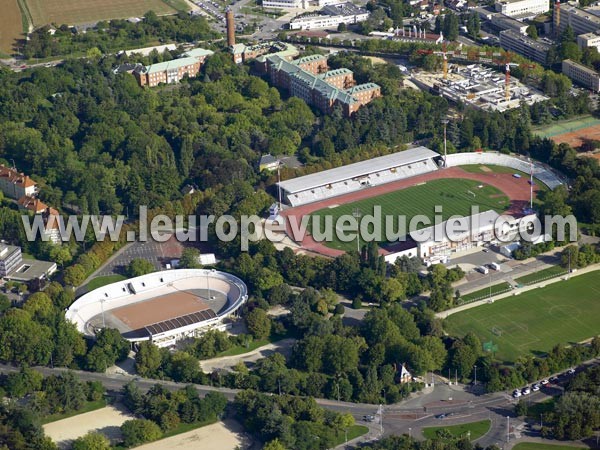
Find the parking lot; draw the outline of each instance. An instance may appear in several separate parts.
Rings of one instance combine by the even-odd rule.
[[[169,263],[173,259],[178,259],[181,255],[183,247],[173,236],[167,241],[162,243],[151,240],[147,242],[135,242],[128,245],[118,253],[116,257],[109,262],[97,272],[94,276],[105,276],[123,272],[125,267],[134,259],[139,258],[152,262],[158,271],[165,268],[165,263]]]

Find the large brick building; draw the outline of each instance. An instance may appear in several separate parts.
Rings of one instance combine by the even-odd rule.
[[[185,76],[193,77],[198,74],[207,56],[212,55],[213,51],[197,48],[184,53],[180,58],[147,66],[139,66],[132,72],[141,86],[155,87],[161,83],[166,84],[177,83]]]
[[[344,68],[329,70],[326,57],[321,55],[311,55],[291,61],[277,55],[266,56],[267,68],[272,84],[289,91],[291,95],[303,99],[307,104],[312,105],[326,113],[330,113],[335,106],[340,106],[345,116],[349,117],[361,107],[376,98],[381,96],[381,87],[374,83],[368,83],[356,85],[352,71]]]

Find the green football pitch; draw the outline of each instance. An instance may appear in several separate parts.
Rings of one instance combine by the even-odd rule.
[[[561,281],[517,295],[451,315],[444,323],[445,330],[452,336],[463,336],[468,332],[472,331],[484,342],[492,340],[498,347],[495,358],[509,362],[514,361],[520,356],[547,352],[557,343],[567,344],[577,343],[600,334],[600,271],[595,271],[582,275],[573,277],[567,281]]]
[[[447,220],[451,215],[471,216],[471,205],[478,205],[480,212],[491,210],[502,212],[507,210],[510,204],[508,197],[495,187],[473,180],[463,179],[437,179],[419,185],[351,203],[326,208],[314,212],[312,216],[321,216],[321,224],[325,223],[323,217],[331,215],[334,224],[341,215],[352,215],[357,207],[362,216],[373,214],[375,205],[381,206],[381,212],[383,219],[381,225],[382,242],[385,243],[386,216],[393,216],[393,230],[398,230],[398,215],[406,216],[406,223],[407,229],[411,218],[419,214],[427,216],[432,222],[435,215],[435,206],[440,204],[443,208],[441,214],[443,220]],[[337,240],[324,243],[329,247],[346,251],[356,249],[356,242],[344,242]]]

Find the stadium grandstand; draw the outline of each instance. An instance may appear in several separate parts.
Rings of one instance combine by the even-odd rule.
[[[293,207],[323,200],[367,188],[408,178],[437,170],[438,166],[435,160],[440,157],[438,153],[424,147],[417,147],[411,149],[336,168],[315,173],[284,181],[278,183],[284,198]]]
[[[228,273],[206,269],[178,269],[152,273],[100,287],[78,298],[66,311],[66,318],[74,323],[79,331],[89,338],[93,338],[101,328],[115,328],[131,343],[149,340],[161,348],[173,345],[180,339],[197,336],[211,328],[224,329],[228,327],[227,318],[235,314],[248,298],[247,287],[243,281]]]
[[[447,155],[446,166],[450,167],[468,165],[497,165],[511,168],[525,173],[530,175],[533,166],[533,176],[543,183],[552,190],[563,184],[559,176],[554,173],[550,168],[537,161],[535,161],[495,152],[468,152],[466,153],[459,153]]]

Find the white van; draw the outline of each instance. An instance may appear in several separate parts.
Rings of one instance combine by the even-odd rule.
[[[490,262],[490,266],[493,270],[497,271],[500,271],[501,269],[500,265],[498,263],[492,262],[491,264]]]
[[[483,266],[479,266],[476,270],[485,275],[489,273],[489,271],[487,267]]]

